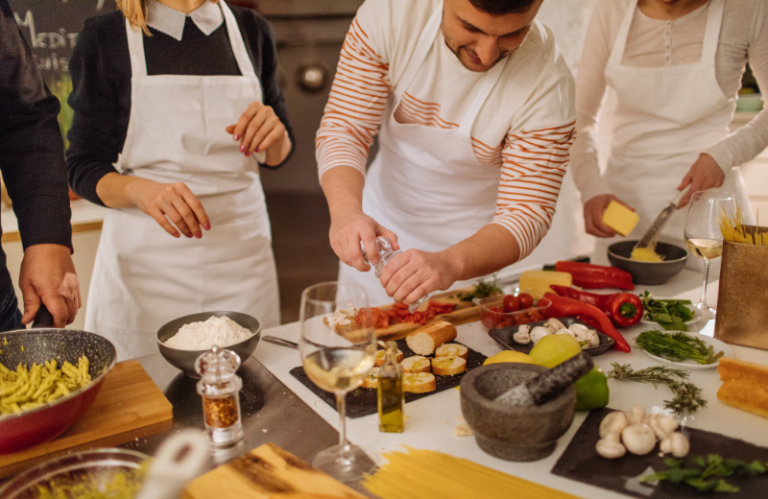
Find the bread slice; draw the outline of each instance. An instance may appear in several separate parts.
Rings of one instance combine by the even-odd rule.
[[[442,345],[435,350],[435,356],[437,357],[456,356],[467,360],[468,354],[468,349],[466,346],[456,343],[450,343]]]
[[[436,380],[433,374],[429,373],[404,373],[403,383],[404,391],[408,393],[426,393],[434,391],[436,388]]]
[[[361,386],[364,388],[371,388],[375,389],[378,388],[378,373],[379,369],[378,367],[374,367],[370,374],[364,378]]]
[[[768,386],[768,366],[734,359],[732,358],[724,357],[719,360],[718,369],[721,380],[726,381],[737,379],[747,379]]]
[[[738,378],[725,381],[718,391],[717,396],[720,401],[726,404],[742,410],[750,412],[763,417],[768,418],[768,386],[749,379]]]
[[[406,373],[429,373],[431,369],[430,359],[426,358],[422,356],[413,356],[403,360],[401,364],[403,368]]]
[[[375,366],[380,367],[385,363],[386,351],[382,349],[376,351],[375,358]],[[402,351],[398,349],[396,359],[398,363],[402,362],[404,355]]]
[[[432,361],[432,372],[436,375],[454,375],[462,373],[466,371],[466,361],[464,358],[456,356],[444,356],[442,357],[435,357]]]
[[[406,342],[409,348],[419,355],[431,355],[440,346],[456,339],[457,335],[457,330],[453,325],[445,321],[436,321],[420,328],[410,334],[406,338]]]

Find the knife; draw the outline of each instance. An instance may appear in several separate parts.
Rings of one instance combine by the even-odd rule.
[[[655,248],[658,237],[671,216],[677,209],[680,202],[690,188],[690,187],[679,192],[669,204],[658,216],[654,222],[642,238],[638,242],[635,246],[635,248]]]
[[[283,346],[291,348],[298,349],[299,345],[294,342],[273,336],[267,335],[262,337],[262,340]]]

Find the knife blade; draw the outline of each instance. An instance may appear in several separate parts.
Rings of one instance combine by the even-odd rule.
[[[679,192],[667,207],[662,210],[646,233],[638,242],[635,246],[635,248],[655,248],[658,237],[671,216],[676,211],[679,204],[682,199],[688,191],[690,187]]]

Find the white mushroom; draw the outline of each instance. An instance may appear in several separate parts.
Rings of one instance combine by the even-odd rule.
[[[587,331],[589,331],[588,327],[582,324],[574,323],[568,328],[578,337],[581,335],[586,335]]]
[[[519,331],[513,334],[513,340],[517,343],[522,345],[529,344],[531,341],[531,337],[528,332],[523,332]]]
[[[620,434],[629,424],[628,419],[625,413],[621,411],[615,411],[608,414],[601,422],[599,429],[599,434],[601,438],[605,438],[610,433]]]
[[[559,320],[554,318],[550,318],[544,323],[544,327],[548,328],[552,333],[554,333],[559,330],[564,329],[566,329],[565,325],[560,321]]]
[[[530,335],[532,342],[536,344],[544,337],[552,334],[548,328],[541,326],[536,326],[531,330]]]
[[[690,444],[688,439],[682,434],[678,432],[674,432],[670,438],[671,442],[671,451],[674,457],[679,458],[683,458],[687,456],[690,450]]]
[[[571,331],[568,329],[559,329],[553,334],[565,334],[575,338],[575,334]]]
[[[628,419],[630,425],[638,424],[642,424],[646,422],[646,412],[644,407],[636,404],[632,407],[627,415]]]
[[[672,439],[670,438],[665,438],[667,439],[663,439],[660,443],[660,447],[659,447],[662,454],[662,455],[667,454],[671,454],[672,452]]]
[[[520,333],[524,333],[529,334],[531,329],[529,325],[525,324],[527,325],[522,325],[518,326],[518,328],[517,332]]]
[[[592,330],[588,330],[586,334],[586,339],[587,343],[586,347],[595,347],[600,345],[600,339],[596,331]]]
[[[627,449],[619,442],[619,433],[609,433],[603,438],[596,443],[596,452],[603,457],[609,459],[618,459],[625,455]]]
[[[648,417],[648,424],[653,430],[659,440],[662,441],[670,437],[679,425],[673,416],[661,412],[657,412]]]
[[[652,429],[647,424],[634,424],[625,428],[621,433],[622,441],[628,452],[641,456],[650,453],[654,448],[656,444],[656,437]]]

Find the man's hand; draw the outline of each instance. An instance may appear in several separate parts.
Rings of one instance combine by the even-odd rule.
[[[597,237],[606,238],[614,237],[618,234],[603,222],[602,218],[605,211],[611,201],[615,201],[628,208],[633,211],[634,209],[614,195],[599,195],[590,199],[584,206],[584,213],[585,229],[587,233]]]
[[[54,327],[61,328],[74,321],[78,310],[81,306],[81,298],[78,280],[68,247],[54,244],[39,244],[28,247],[25,252],[21,266],[19,285],[24,300],[24,312],[21,323],[28,324],[33,320],[39,309],[41,302],[48,308],[54,319]]]
[[[404,252],[388,263],[380,277],[380,281],[388,293],[396,302],[413,303],[432,291],[448,289],[457,279],[457,273],[447,251],[433,253],[412,249]]]
[[[399,246],[396,234],[380,225],[372,218],[357,210],[352,210],[340,216],[333,217],[329,235],[332,248],[342,262],[362,272],[370,270],[370,266],[365,263],[360,244],[362,242],[370,262],[375,265],[380,261],[380,256],[377,250],[375,241],[376,237],[383,235],[389,237],[393,249],[398,250]]]
[[[678,209],[685,207],[690,201],[693,193],[723,186],[725,178],[725,174],[722,169],[710,155],[702,153],[691,167],[681,183],[677,189],[681,191],[690,185],[691,187],[678,205]]]

